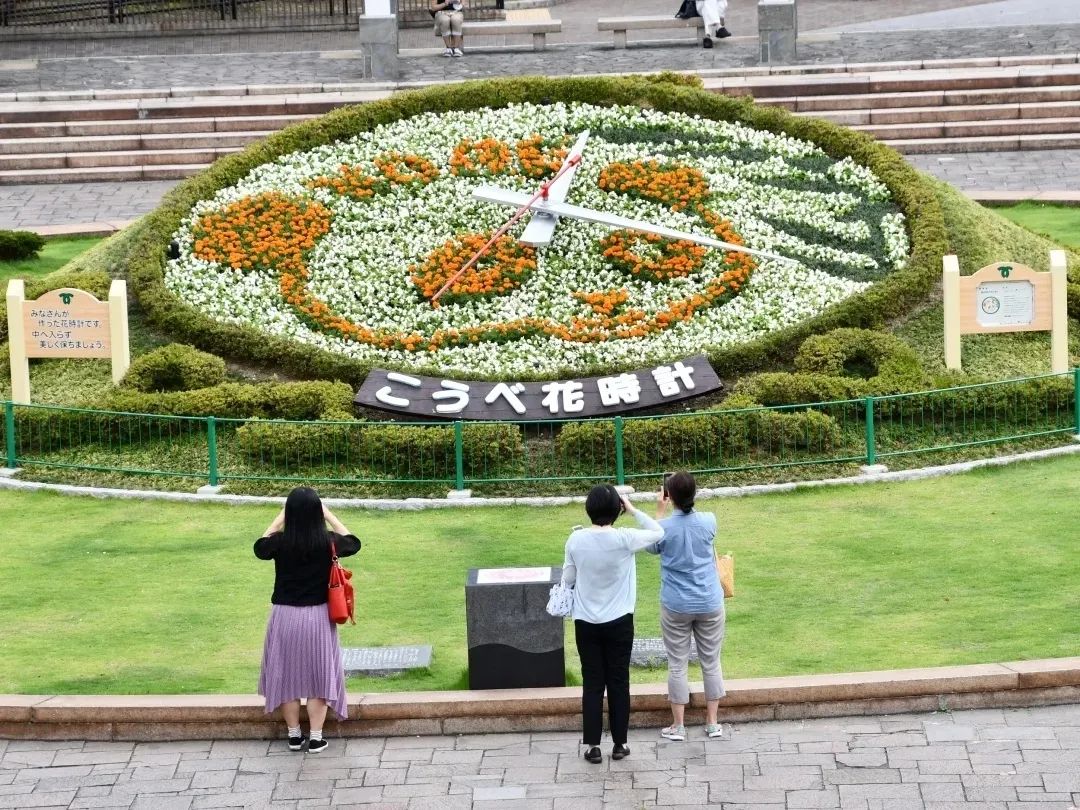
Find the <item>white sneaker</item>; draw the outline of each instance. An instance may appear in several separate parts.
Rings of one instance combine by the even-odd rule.
[[[449,48],[445,48],[445,49],[442,54],[443,57],[450,57],[455,55],[453,49]]]
[[[676,741],[683,741],[686,739],[685,732],[685,727],[681,725],[673,725],[661,729],[660,734],[666,739]]]
[[[462,57],[465,55],[462,49],[458,48],[453,49],[452,54],[455,57]]]
[[[721,724],[706,724],[705,728],[705,732],[708,737],[714,739],[723,737]]]

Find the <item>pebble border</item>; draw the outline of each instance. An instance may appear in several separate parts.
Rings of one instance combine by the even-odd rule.
[[[995,467],[1080,453],[1080,435],[1073,435],[1074,444],[1017,454],[900,471],[880,471],[880,466],[855,476],[804,481],[699,489],[698,499],[741,497],[788,492],[821,487],[911,481],[960,474],[987,467]],[[116,489],[17,480],[18,470],[0,467],[0,489],[28,492],[45,491],[84,497],[152,500],[240,505],[255,504],[280,505],[286,500],[284,496],[235,495],[205,492],[174,492],[151,490]],[[467,497],[452,491],[446,499],[420,498],[395,499],[355,498],[323,498],[325,502],[337,508],[357,508],[388,511],[418,511],[433,509],[498,506],[561,506],[584,502],[586,496]],[[653,492],[631,492],[626,492],[629,500],[641,502],[653,501]]]

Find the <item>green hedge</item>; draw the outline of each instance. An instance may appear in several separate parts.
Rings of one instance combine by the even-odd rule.
[[[357,385],[367,374],[370,364],[262,333],[250,327],[219,323],[181,301],[164,287],[165,246],[195,203],[236,182],[255,167],[292,151],[304,150],[422,112],[504,106],[514,102],[543,102],[552,98],[601,105],[626,104],[738,122],[815,142],[834,159],[849,155],[878,174],[906,215],[913,251],[908,267],[818,316],[745,345],[709,350],[710,359],[720,376],[731,376],[785,362],[799,343],[811,334],[843,326],[877,327],[904,314],[927,295],[939,277],[941,257],[950,247],[940,206],[933,187],[893,151],[860,134],[817,120],[793,116],[779,109],[754,106],[749,100],[705,92],[686,82],[679,84],[662,79],[593,77],[557,79],[531,77],[442,85],[355,107],[342,108],[316,120],[290,127],[240,152],[217,161],[210,169],[172,189],[158,209],[116,238],[88,252],[73,264],[80,267],[106,267],[118,275],[130,274],[133,291],[150,320],[165,333],[216,354],[279,369],[298,376],[344,380]],[[435,372],[418,356],[410,372]],[[562,369],[566,373],[586,374],[617,369]]]
[[[353,392],[347,384],[322,381],[277,383],[226,383],[211,387],[187,391],[156,393],[117,389],[107,392],[96,406],[107,410],[134,413],[194,416],[211,416],[237,419],[258,418],[300,420],[317,420],[329,414],[351,413]]]
[[[719,466],[747,453],[771,454],[815,449],[828,450],[840,442],[840,427],[829,415],[816,411],[775,411],[759,408],[752,408],[656,418],[625,420],[623,431],[624,462],[628,471],[669,469],[698,466]],[[571,466],[584,464],[615,472],[615,440],[613,423],[607,419],[565,424],[556,440],[556,448],[561,458]]]
[[[45,244],[45,240],[35,232],[27,231],[0,230],[0,261],[15,261],[35,258]]]
[[[129,368],[121,384],[123,387],[143,392],[164,392],[187,391],[215,386],[224,382],[226,370],[225,362],[219,357],[182,344],[170,344],[153,350],[135,359]]]
[[[454,430],[452,426],[415,426],[350,421],[307,424],[265,421],[253,421],[236,430],[237,447],[249,462],[274,468],[342,467],[365,470],[374,476],[415,479],[453,479],[455,474]],[[463,464],[465,476],[489,477],[520,462],[524,450],[520,429],[514,424],[463,424],[462,434]]]

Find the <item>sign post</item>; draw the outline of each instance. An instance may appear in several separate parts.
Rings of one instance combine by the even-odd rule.
[[[29,358],[112,358],[112,382],[119,383],[130,365],[130,354],[128,334],[126,281],[112,280],[107,301],[100,301],[88,292],[71,288],[52,290],[31,301],[25,300],[25,285],[22,279],[11,279],[8,284],[7,295],[8,331],[13,403],[30,404]]]
[[[961,277],[957,257],[949,254],[943,258],[944,346],[946,368],[953,370],[961,370],[961,335],[1026,331],[1051,331],[1051,369],[1054,374],[1068,371],[1066,296],[1066,260],[1064,251],[1054,249],[1050,254],[1050,273],[1040,273],[1024,265],[1002,262],[991,264],[966,277]]]

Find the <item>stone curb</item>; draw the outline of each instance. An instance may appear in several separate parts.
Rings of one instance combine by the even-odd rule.
[[[47,239],[83,237],[110,236],[138,220],[117,220],[104,222],[82,223],[55,225],[31,226],[20,227],[19,229],[32,231]]]
[[[959,474],[982,468],[1002,466],[1018,462],[1032,461],[1080,452],[1080,437],[1076,437],[1076,444],[1017,454],[908,470],[876,472],[866,472],[850,477],[791,482],[699,489],[698,500],[790,492],[810,488],[907,481]],[[57,484],[18,480],[19,470],[4,468],[0,477],[0,489],[34,492],[49,491],[67,495],[107,498],[156,500],[183,502],[222,503],[232,505],[256,504],[279,505],[284,503],[284,496],[261,496],[123,489]],[[357,498],[323,498],[325,502],[335,507],[396,511],[418,511],[426,509],[461,508],[484,506],[558,506],[584,502],[584,495],[562,496],[449,498],[444,499],[422,498],[393,499]],[[631,501],[650,502],[656,497],[653,492],[627,493]]]
[[[1080,697],[1080,657],[1031,661],[901,670],[730,680],[719,710],[721,721],[736,722],[1040,705],[1074,702]],[[255,695],[153,695],[131,696],[93,695],[0,695],[0,738],[44,740],[68,739],[157,741],[195,739],[272,739],[280,736],[283,729],[279,716],[265,714],[262,699]],[[478,733],[576,730],[580,725],[580,687],[564,688],[350,694],[348,723],[330,723],[329,734],[345,737],[472,734]],[[670,719],[665,684],[637,684],[631,686],[633,727],[659,726]],[[704,699],[701,683],[692,684],[688,721],[695,724],[703,718]]]

